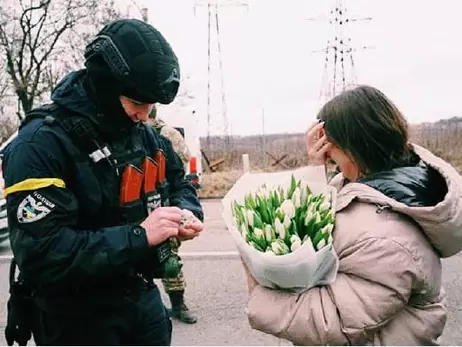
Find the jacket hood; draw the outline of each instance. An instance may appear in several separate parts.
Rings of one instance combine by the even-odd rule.
[[[108,140],[113,140],[125,138],[130,134],[137,125],[137,123],[133,122],[126,114],[118,100],[114,99],[109,103],[113,106],[105,111],[109,113],[105,115],[99,109],[96,100],[96,93],[87,74],[87,70],[84,69],[72,72],[63,78],[53,91],[51,96],[51,100],[62,107],[87,118],[92,122],[103,139]],[[107,86],[107,90],[111,89]]]
[[[395,211],[406,215],[413,219],[421,228],[429,240],[442,258],[451,256],[462,250],[462,178],[456,170],[451,165],[420,146],[413,144],[414,151],[420,159],[419,163],[412,167],[402,167],[372,176],[364,180],[343,185],[344,180],[341,173],[332,179],[331,184],[340,188],[336,203],[336,210],[339,211],[345,208],[354,200],[376,204],[380,206],[387,206]]]
[[[51,96],[51,100],[55,103],[71,111],[87,117],[87,118],[94,119],[98,112],[96,105],[92,100],[84,87],[84,81],[86,74],[86,70],[78,70],[70,73],[63,78],[52,92]]]

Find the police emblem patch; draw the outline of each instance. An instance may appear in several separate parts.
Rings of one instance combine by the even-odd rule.
[[[47,199],[37,192],[33,192],[33,193],[25,197],[23,201],[19,205],[17,211],[17,218],[19,223],[31,223],[40,220],[49,214],[56,206],[56,205]]]
[[[147,204],[148,214],[149,214],[159,207],[163,206],[162,205],[161,196],[159,193],[158,193],[148,196],[147,200]]]

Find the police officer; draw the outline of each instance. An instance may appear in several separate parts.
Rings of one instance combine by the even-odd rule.
[[[185,294],[186,283],[183,271],[182,271],[175,277],[162,279],[162,283],[165,291],[168,295],[172,306],[170,312],[171,316],[178,319],[183,322],[189,324],[193,324],[197,322],[197,317],[191,313],[185,302],[184,294]],[[150,123],[159,134],[171,142],[174,150],[180,157],[186,170],[187,165],[190,159],[190,151],[182,134],[175,128],[165,123],[158,115],[156,106],[154,105],[149,117],[150,119]],[[171,239],[171,243],[172,251],[177,253],[181,244],[178,239]]]
[[[172,325],[153,278],[160,278],[177,265],[166,247],[172,237],[184,240],[194,238],[202,229],[203,212],[194,189],[186,179],[182,163],[169,142],[161,141],[155,131],[144,124],[154,103],[168,104],[173,101],[179,88],[180,72],[177,57],[161,33],[151,26],[139,20],[125,19],[108,23],[85,49],[85,69],[72,72],[63,79],[51,95],[52,104],[30,113],[17,136],[4,151],[3,165],[11,246],[20,276],[13,281],[15,285],[8,304],[8,320],[5,332],[8,344],[27,342],[31,330],[38,345],[170,345]],[[183,210],[190,210],[196,216],[184,225]],[[37,319],[31,321],[31,310],[36,313]],[[168,204],[163,200],[164,193],[168,195]]]

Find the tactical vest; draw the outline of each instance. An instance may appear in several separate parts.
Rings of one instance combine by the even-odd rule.
[[[85,217],[86,211],[82,211],[79,216],[77,228],[83,229],[88,228],[108,227],[116,225],[131,224],[140,224],[155,208],[169,205],[168,192],[168,184],[166,180],[166,161],[161,142],[156,152],[149,156],[146,152],[139,132],[134,130],[131,135],[126,141],[114,142],[110,146],[101,141],[91,121],[78,115],[72,114],[68,111],[55,104],[48,104],[30,111],[21,125],[20,129],[33,119],[41,118],[46,125],[53,126],[60,126],[68,135],[77,149],[74,153],[70,153],[79,173],[85,177],[86,173],[96,175],[104,192],[104,200],[101,204],[102,210],[98,212],[98,217],[89,219]],[[140,264],[136,270],[148,279],[170,277],[175,277],[181,269],[178,257],[171,252],[169,240],[152,248],[152,256],[146,264]],[[69,187],[79,199],[79,194],[88,194],[88,189],[80,193],[79,187],[72,187],[72,178]]]

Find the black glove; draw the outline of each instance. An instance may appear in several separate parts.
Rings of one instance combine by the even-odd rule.
[[[31,339],[32,335],[33,320],[35,316],[36,305],[34,301],[26,287],[21,282],[14,282],[10,287],[10,297],[7,304],[7,324],[5,330],[5,335],[8,346],[12,346],[16,341],[19,346],[26,346],[28,341]]]
[[[5,329],[5,335],[8,346],[12,346],[16,341],[19,346],[26,346],[32,335],[34,319],[36,319],[37,308],[30,289],[22,280],[15,279],[16,265],[14,258],[10,264],[9,283],[10,297],[7,304],[7,323]]]

